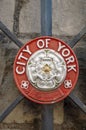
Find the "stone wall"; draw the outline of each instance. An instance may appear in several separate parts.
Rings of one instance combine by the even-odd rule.
[[[31,39],[36,38],[34,37],[40,36],[41,29],[40,20],[40,0],[0,0],[0,20],[24,43],[25,43]],[[84,0],[52,0],[53,4],[53,14],[52,18],[53,24],[53,36],[57,37],[67,42],[74,36],[85,26],[86,22],[86,14],[85,10],[86,6],[86,1]],[[13,76],[13,62],[16,55],[19,49],[14,43],[10,40],[0,31],[0,114],[12,103],[19,94],[20,93],[17,88],[14,81]],[[40,130],[41,122],[41,112],[42,106],[27,100],[28,99],[24,99],[5,119],[1,124],[0,122],[0,130]],[[55,130],[85,130],[86,128],[86,115],[76,106],[68,100],[66,98],[65,103],[61,102],[54,105],[54,122]],[[78,82],[74,92],[85,104],[86,102],[86,96],[85,98],[86,92],[85,82],[86,80],[86,47],[85,42],[86,40],[85,35],[82,40],[80,40],[76,46],[75,45],[74,50],[78,58],[80,67],[80,73]]]

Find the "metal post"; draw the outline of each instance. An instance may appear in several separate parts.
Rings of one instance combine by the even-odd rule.
[[[52,0],[41,0],[41,35],[45,35],[50,36],[52,35]]]
[[[53,130],[53,105],[52,104],[50,105],[43,105],[42,108],[42,126],[41,130]]]
[[[46,36],[51,36],[52,34],[52,0],[41,0],[41,35]],[[42,126],[41,130],[53,130],[53,105],[51,104],[49,105],[43,105],[42,108]]]

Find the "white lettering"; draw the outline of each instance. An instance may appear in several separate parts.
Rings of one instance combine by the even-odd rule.
[[[59,42],[59,44],[58,53],[63,47],[64,49],[65,45],[61,45],[61,42]]]
[[[51,39],[46,39],[46,48],[48,48],[49,43]]]
[[[65,58],[66,57],[70,55],[70,50],[66,48],[64,50],[63,48],[62,54]]]
[[[68,68],[68,72],[70,72],[72,70],[76,72],[76,65],[68,65],[67,68]]]
[[[26,52],[31,55],[32,53],[30,50],[28,44],[24,50],[23,48],[23,52]]]
[[[45,39],[45,41],[41,39],[37,41],[37,47],[41,49],[44,47],[48,48],[49,47],[49,43],[51,39]]]
[[[27,60],[29,59],[24,56],[23,57],[23,53],[21,52],[18,58],[18,60],[22,59]]]
[[[74,60],[75,60],[73,56],[69,56],[71,57],[66,58],[67,64],[74,62]]]
[[[37,45],[39,49],[40,47],[40,49],[44,47],[44,45],[45,45],[43,40],[41,39],[37,41]]]
[[[24,73],[25,71],[25,67],[22,67],[22,70],[19,69],[19,66],[17,66],[16,69],[16,73],[20,75]]]

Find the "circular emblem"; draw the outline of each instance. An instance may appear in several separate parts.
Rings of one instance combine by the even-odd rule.
[[[57,88],[61,85],[64,80],[66,76],[67,69],[66,68],[66,64],[63,58],[60,54],[53,50],[49,49],[43,49],[41,50],[40,50],[34,53],[30,58],[27,63],[26,69],[26,73],[29,81],[30,81],[32,85],[38,89],[45,91],[53,90],[53,89]]]
[[[78,63],[75,55],[71,48],[65,43],[62,41],[58,39],[51,37],[47,36],[45,37],[40,37],[33,40],[25,44],[19,51],[15,59],[14,66],[14,78],[16,82],[18,88],[24,96],[31,100],[36,102],[38,103],[49,104],[57,102],[64,99],[64,98],[68,96],[75,86],[78,76],[78,72],[79,68],[78,67]]]

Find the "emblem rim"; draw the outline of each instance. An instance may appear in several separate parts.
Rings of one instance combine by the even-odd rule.
[[[15,59],[13,67],[14,78],[17,86],[18,88],[24,96],[33,101],[37,103],[45,104],[49,104],[57,102],[62,100],[67,97],[74,88],[76,83],[78,79],[79,71],[79,67],[77,58],[74,52],[70,47],[70,46],[63,41],[57,38],[55,38],[48,36],[41,36],[43,37],[38,37],[26,43],[18,52]],[[73,55],[75,59],[77,72],[75,73],[77,73],[75,77],[75,79],[73,83],[73,87],[69,88],[65,88],[64,86],[64,90],[62,85],[60,86],[54,90],[45,92],[38,90],[35,88],[34,90],[32,87],[32,96],[31,94],[31,83],[30,86],[30,93],[25,90],[20,88],[20,86],[18,82],[18,80],[16,76],[15,70],[16,64],[15,66],[17,59],[17,58],[22,50],[26,45],[31,45],[31,43],[37,41],[39,39],[47,39],[45,38],[49,38],[49,39],[61,42],[63,45],[67,45],[65,46],[70,50]],[[45,97],[43,99],[43,97],[45,94],[51,99],[47,99],[47,101]],[[37,95],[35,94],[39,94],[40,92],[41,96],[39,95]],[[51,93],[52,97],[50,98],[50,95]],[[33,95],[34,95],[36,96],[33,97]],[[57,94],[57,99],[56,97]],[[42,96],[42,99],[41,97]],[[37,98],[34,98],[35,97]]]

